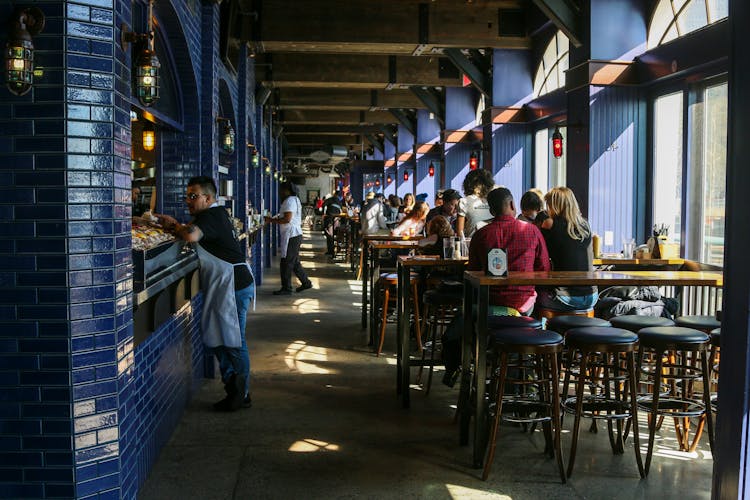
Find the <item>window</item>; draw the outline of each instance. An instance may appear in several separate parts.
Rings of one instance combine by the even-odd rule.
[[[536,73],[534,81],[534,97],[538,97],[565,86],[565,71],[567,71],[569,63],[569,42],[566,36],[562,32],[558,31],[546,48]]]
[[[654,167],[653,184],[654,188],[653,205],[653,224],[659,226],[668,226],[670,234],[675,241],[680,241],[682,219],[681,215],[682,197],[682,174],[683,156],[682,152],[683,136],[683,98],[682,91],[657,98],[654,105]]]
[[[552,135],[555,128],[543,128],[536,132],[534,138],[534,161],[535,171],[534,186],[545,192],[554,187],[566,185],[566,156],[564,152],[561,158],[554,158],[552,151]],[[565,145],[567,140],[567,131],[566,127],[559,127],[559,130],[563,137],[563,145]]]
[[[714,23],[728,16],[728,0],[660,0],[655,10],[649,27],[648,40],[648,48],[652,48],[672,40],[710,24]]]
[[[689,90],[660,96],[654,101],[653,202],[653,222],[657,225],[668,225],[670,238],[682,244],[685,258],[715,265],[723,266],[725,206],[727,123],[728,87],[726,82],[693,85]],[[689,154],[684,154],[683,149],[686,134]],[[687,114],[687,130],[683,118]]]

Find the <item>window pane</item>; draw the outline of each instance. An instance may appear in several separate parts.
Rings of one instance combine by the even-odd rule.
[[[547,129],[541,129],[536,132],[534,137],[535,175],[535,180],[534,185],[545,193],[549,189],[548,180],[548,158],[549,154],[548,141],[548,133]]]
[[[709,12],[708,16],[709,20],[709,23],[713,23],[728,16],[728,0],[708,0],[708,6]]]
[[[653,222],[657,225],[665,224],[669,226],[669,233],[675,241],[680,241],[681,225],[682,174],[683,108],[683,98],[681,92],[658,97],[654,105],[654,166],[653,189]]]
[[[725,205],[727,121],[727,83],[711,87],[705,90],[705,124],[703,190],[702,196],[703,218],[702,249],[701,261],[711,264],[723,265]]]
[[[681,35],[694,31],[706,25],[707,21],[705,4],[705,0],[695,1],[697,0],[692,0],[688,6],[684,8],[678,18],[678,26]]]
[[[669,1],[661,1],[658,5],[654,12],[649,28],[648,43],[648,47],[651,48],[658,46],[662,36],[667,30],[669,25],[673,19],[673,13]]]

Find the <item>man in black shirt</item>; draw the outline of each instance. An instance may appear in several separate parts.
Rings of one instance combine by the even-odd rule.
[[[327,255],[333,256],[335,251],[334,246],[334,234],[338,221],[336,216],[340,215],[342,212],[342,202],[340,196],[341,195],[340,191],[335,191],[332,196],[327,199],[324,203],[323,208],[324,219],[323,220],[324,232],[327,244]]]
[[[250,301],[254,295],[253,278],[245,259],[228,213],[216,201],[216,185],[210,177],[201,176],[189,179],[187,190],[186,202],[193,219],[189,224],[180,224],[172,217],[158,214],[157,218],[164,228],[186,241],[194,243],[201,263],[200,280],[203,302],[201,324],[204,343],[218,358],[227,396],[213,407],[220,411],[233,411],[243,406],[250,407],[249,386],[250,363],[245,334],[246,317]]]

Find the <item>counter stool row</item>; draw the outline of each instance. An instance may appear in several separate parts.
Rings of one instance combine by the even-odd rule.
[[[546,330],[536,330],[542,326],[538,320],[515,317],[492,317],[488,319],[488,364],[491,368],[489,415],[492,419],[483,476],[487,479],[492,464],[500,419],[544,424],[547,453],[555,456],[563,483],[573,472],[581,417],[606,420],[613,453],[624,453],[624,441],[632,429],[637,466],[642,478],[648,474],[653,453],[655,433],[659,418],[668,417],[683,421],[683,429],[677,431],[682,445],[687,442],[687,422],[690,417],[700,417],[699,430],[707,423],[710,445],[713,450],[713,425],[708,381],[711,338],[700,329],[677,326],[669,319],[640,316],[623,316],[606,320],[580,316],[555,316],[548,321]],[[563,466],[560,445],[560,407],[574,415],[571,449],[566,473]],[[649,414],[649,438],[645,467],[641,459],[638,423],[638,409]],[[565,372],[561,402],[558,379],[558,358],[566,346],[567,352],[564,364]],[[506,383],[536,386],[536,391],[523,391],[520,396],[506,393]],[[639,374],[644,374],[648,385],[652,388],[649,394],[638,394]],[[534,378],[524,374],[512,378],[508,372],[530,366],[534,368]],[[709,327],[710,323],[691,316],[692,326]],[[700,398],[693,397],[693,389],[698,381],[703,387]],[[652,353],[654,365],[644,365],[644,355]],[[571,379],[575,379],[575,394],[567,395]],[[694,448],[700,436],[699,432],[690,447]]]

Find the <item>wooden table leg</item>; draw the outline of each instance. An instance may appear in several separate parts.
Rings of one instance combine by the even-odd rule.
[[[474,415],[475,422],[474,429],[473,464],[475,468],[482,468],[485,454],[488,431],[485,413],[488,409],[485,399],[486,382],[487,323],[489,294],[489,286],[480,286],[476,325],[477,325],[474,343],[475,347],[474,356],[474,382],[476,389]]]
[[[367,328],[368,306],[368,292],[367,288],[369,269],[368,242],[363,239],[362,244],[362,259],[363,269],[361,273],[362,279],[362,300],[361,298],[362,310],[361,325],[362,329]]]

